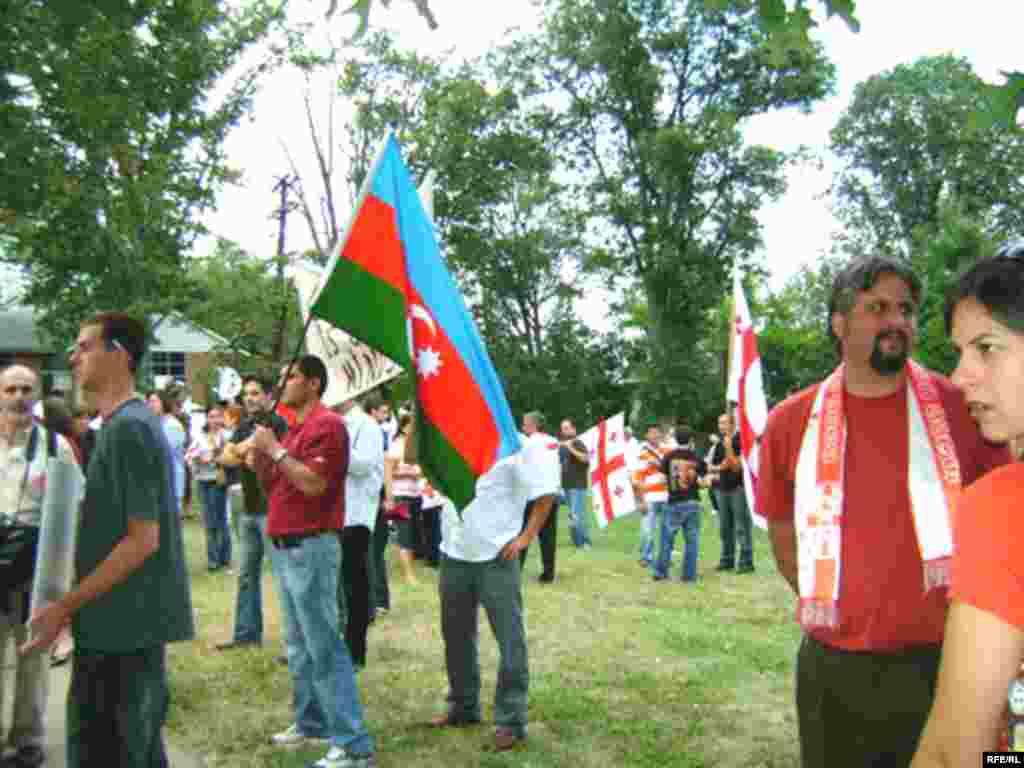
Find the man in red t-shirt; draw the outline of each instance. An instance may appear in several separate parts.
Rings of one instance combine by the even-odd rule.
[[[905,264],[880,257],[855,261],[835,278],[829,309],[829,330],[840,351],[842,365],[828,379],[792,396],[771,412],[762,444],[758,504],[766,519],[778,568],[800,600],[798,617],[806,632],[797,659],[797,703],[803,768],[908,766],[932,702],[946,610],[946,581],[951,543],[948,515],[960,483],[965,487],[991,467],[1009,460],[1006,452],[982,441],[960,395],[945,379],[910,362],[921,284]],[[955,461],[942,460],[955,452]]]
[[[273,544],[272,566],[281,602],[289,669],[294,689],[295,723],[270,739],[275,745],[288,747],[329,740],[329,751],[317,765],[369,768],[375,763],[373,742],[367,732],[351,657],[342,635],[336,599],[341,555],[339,533],[344,523],[344,488],[349,458],[349,439],[343,420],[320,403],[329,379],[322,359],[308,354],[285,369],[281,401],[295,411],[296,423],[280,441],[272,428],[255,426],[248,459],[268,494],[267,534]]]

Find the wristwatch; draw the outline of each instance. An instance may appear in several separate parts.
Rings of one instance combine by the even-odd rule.
[[[287,450],[283,447],[279,447],[272,453],[271,457],[274,464],[279,464],[288,454]]]

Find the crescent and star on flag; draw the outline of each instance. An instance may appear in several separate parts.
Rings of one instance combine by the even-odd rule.
[[[410,304],[408,312],[408,334],[411,356],[415,362],[418,374],[426,381],[432,376],[439,375],[443,362],[440,352],[429,345],[429,340],[422,345],[417,345],[418,336],[414,331],[413,321],[421,321],[429,330],[430,340],[436,333],[436,323],[426,308],[419,304]]]

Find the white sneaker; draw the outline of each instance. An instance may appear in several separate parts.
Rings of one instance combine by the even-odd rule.
[[[375,768],[376,764],[374,753],[364,755],[355,755],[342,748],[332,746],[324,757],[312,764],[311,768]]]
[[[274,734],[271,738],[271,743],[277,746],[286,747],[295,747],[312,744],[319,744],[326,743],[326,739],[317,737],[308,736],[302,733],[295,722],[284,731]]]

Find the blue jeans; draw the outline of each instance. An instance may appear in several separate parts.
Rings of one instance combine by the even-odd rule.
[[[295,721],[300,732],[311,737],[328,738],[332,746],[344,748],[355,754],[373,753],[373,743],[367,732],[352,662],[340,630],[337,598],[341,548],[338,535],[332,532],[301,540],[297,546],[286,549],[271,548],[273,574],[281,605],[289,670],[292,678]]]
[[[751,514],[747,504],[744,486],[735,489],[727,491],[718,490],[721,549],[720,567],[731,568],[735,565],[736,540],[739,540],[739,553],[738,568],[753,567],[752,523]]]
[[[665,578],[669,575],[672,554],[676,533],[682,529],[685,548],[681,576],[682,581],[696,581],[699,549],[699,537],[701,526],[701,507],[698,501],[667,503],[663,509],[660,536],[661,541],[658,559],[654,569],[654,575],[659,578]]]
[[[589,536],[586,505],[587,489],[565,489],[563,493],[566,497],[569,511],[573,521],[570,528],[572,540],[575,546],[579,548],[592,543]]]
[[[212,480],[200,480],[198,483],[202,504],[208,556],[208,568],[215,569],[229,565],[231,560],[231,536],[227,521],[227,488],[218,484]]]
[[[261,643],[263,627],[262,600],[262,564],[265,549],[268,543],[266,536],[266,515],[250,515],[245,513],[238,515],[237,520],[240,542],[240,563],[235,614],[234,642],[248,642]]]
[[[654,563],[654,547],[659,528],[659,522],[666,502],[648,502],[641,527],[641,557],[644,562],[653,567]]]

